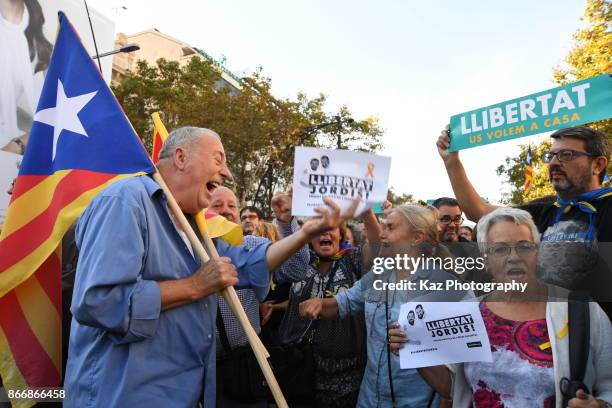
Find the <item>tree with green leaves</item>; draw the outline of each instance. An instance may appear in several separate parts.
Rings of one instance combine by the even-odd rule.
[[[573,36],[575,43],[566,58],[564,67],[554,67],[553,74],[556,83],[562,85],[600,75],[612,73],[612,60],[611,56],[612,44],[612,36],[609,30],[612,25],[612,3],[605,0],[588,0],[586,9],[582,20],[586,20],[588,24],[585,28],[578,30]],[[602,131],[608,135],[612,135],[612,118],[593,123],[589,126]]]
[[[605,0],[587,0],[587,5],[583,18],[587,23],[586,27],[579,30],[573,35],[574,45],[567,56],[564,65],[553,69],[553,76],[556,82],[561,86],[569,83],[612,72],[612,59],[609,54],[612,49],[612,35],[607,31],[612,23],[612,3]],[[504,164],[498,167],[497,172],[511,187],[511,191],[504,199],[507,203],[520,204],[536,198],[555,193],[548,181],[547,166],[541,163],[540,155],[550,147],[550,142],[546,141],[532,149],[534,176],[534,186],[527,191],[523,190],[525,161],[528,145],[522,145],[519,157],[506,157]],[[608,119],[589,124],[588,126],[599,130],[612,139],[612,120]],[[607,170],[612,171],[612,161]]]
[[[403,194],[396,193],[392,187],[390,187],[387,194],[387,199],[394,207],[405,204],[412,204],[417,202],[412,194],[407,194],[403,193]]]
[[[286,187],[291,180],[295,146],[315,146],[335,148],[339,139],[343,148],[364,151],[375,151],[381,148],[382,131],[376,118],[354,120],[347,106],[342,107],[336,112],[330,113],[325,110],[326,97],[322,93],[313,99],[300,92],[295,99],[274,97],[271,90],[271,80],[263,75],[261,68],[243,80],[240,91],[226,86],[219,86],[222,74],[209,60],[194,58],[182,67],[176,62],[159,59],[154,67],[141,60],[136,71],[128,74],[124,80],[112,88],[116,96],[149,151],[152,144],[152,128],[151,113],[159,111],[163,122],[169,130],[186,125],[211,128],[221,135],[234,179],[234,188],[241,204],[255,204],[269,216],[269,204],[275,191]]]
[[[511,192],[501,198],[503,203],[510,204],[522,204],[543,196],[556,194],[552,186],[549,181],[547,167],[541,160],[541,155],[550,149],[550,141],[545,141],[538,145],[531,147],[533,175],[533,184],[529,190],[525,191],[523,187],[525,180],[525,162],[529,145],[521,145],[521,151],[518,157],[506,157],[504,164],[499,166],[496,171],[498,175],[505,176],[507,182],[513,186]]]

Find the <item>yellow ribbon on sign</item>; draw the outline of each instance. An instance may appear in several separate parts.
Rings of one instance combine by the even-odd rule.
[[[374,171],[374,164],[370,162],[367,166],[367,170],[366,177],[372,177],[373,179],[374,175],[373,173]]]

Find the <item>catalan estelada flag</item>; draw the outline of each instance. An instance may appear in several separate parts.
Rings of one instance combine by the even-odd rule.
[[[532,164],[532,159],[531,146],[529,146],[528,149],[524,165],[524,191],[528,191],[533,185],[534,181],[534,176]]]
[[[0,237],[0,371],[5,389],[22,390],[34,387],[52,387],[61,385],[61,299],[60,260],[56,251],[65,232],[72,225],[95,195],[113,182],[126,177],[154,172],[155,168],[114,96],[103,79],[66,16],[60,13],[58,34],[25,153]],[[31,406],[35,401],[21,399],[12,401],[14,406]]]

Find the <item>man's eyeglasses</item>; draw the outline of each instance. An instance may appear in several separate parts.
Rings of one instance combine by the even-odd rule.
[[[525,242],[523,243],[519,243],[515,245],[500,244],[491,246],[486,249],[486,253],[494,257],[506,257],[511,254],[512,248],[521,257],[527,256],[533,253],[537,250],[537,246],[535,243]]]
[[[544,163],[550,163],[553,159],[555,155],[560,162],[568,162],[573,160],[581,156],[598,157],[598,155],[596,155],[570,149],[563,149],[556,152],[546,152],[542,154],[541,158]]]
[[[448,216],[450,215],[441,216],[438,220],[441,224],[446,225],[450,224],[452,222],[457,225],[461,224],[464,220],[464,218],[460,215],[454,217]]]

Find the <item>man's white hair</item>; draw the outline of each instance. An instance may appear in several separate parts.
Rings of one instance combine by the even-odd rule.
[[[211,199],[217,194],[219,194],[225,191],[228,191],[232,196],[236,203],[236,205],[239,205],[239,202],[237,197],[234,191],[228,187],[224,186],[220,186],[213,190],[213,191],[211,195]]]
[[[487,236],[488,232],[492,226],[499,222],[507,221],[512,222],[517,225],[525,225],[529,227],[533,240],[538,245],[540,241],[540,235],[536,226],[530,213],[521,209],[510,207],[501,207],[491,212],[480,219],[477,225],[477,240],[479,248],[482,253],[485,253],[487,246]]]
[[[178,147],[189,148],[198,138],[204,134],[212,136],[219,140],[220,140],[220,136],[214,131],[210,129],[197,127],[186,126],[175,129],[171,132],[161,148],[159,155],[159,160],[171,157],[173,153]]]

